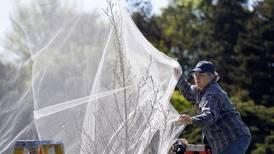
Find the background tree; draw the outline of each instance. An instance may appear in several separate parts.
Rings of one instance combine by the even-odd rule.
[[[245,105],[239,103],[240,109],[244,114],[243,118],[248,122],[253,134],[253,141],[251,145],[253,149],[251,153],[257,154],[262,153],[273,153],[274,133],[273,134],[274,124],[274,112],[273,103],[274,99],[273,97],[274,91],[273,84],[274,68],[273,64],[274,58],[273,45],[274,37],[274,2],[270,0],[267,0],[258,2],[253,12],[251,17],[246,24],[245,28],[245,32],[240,35],[235,50],[237,55],[238,67],[237,71],[241,74],[242,82],[238,82],[242,88],[247,90],[249,93],[248,98],[250,102]]]
[[[273,106],[274,98],[273,96],[274,92],[274,82],[273,78],[274,74],[274,14],[274,2],[270,0],[265,0],[258,3],[254,9],[252,16],[248,21],[245,27],[245,33],[241,33],[237,43],[236,50],[238,65],[237,70],[240,74],[242,82],[239,82],[239,85],[243,87],[244,89],[248,89],[250,98],[254,100],[257,104],[261,104],[267,106]]]
[[[149,0],[125,0],[125,1],[127,5],[128,11],[132,13],[137,13],[142,15],[147,16],[151,15],[153,7],[151,1]]]

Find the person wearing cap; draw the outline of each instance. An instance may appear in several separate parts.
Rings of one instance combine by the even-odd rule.
[[[224,90],[220,86],[217,82],[219,78],[219,76],[215,69],[214,65],[208,61],[200,61],[192,71],[192,74],[194,78],[195,85],[190,85],[184,76],[182,74],[179,80],[177,86],[185,98],[191,102],[194,102],[196,107],[196,115],[192,116],[185,114],[181,114],[177,121],[187,125],[192,124],[196,126],[201,127],[203,135],[211,148],[213,154],[244,154],[247,150],[250,143],[251,137],[250,131],[246,125],[241,119],[239,112],[236,111],[231,101]],[[179,72],[175,70],[176,75],[178,76]]]

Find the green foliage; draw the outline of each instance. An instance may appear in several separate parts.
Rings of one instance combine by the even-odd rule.
[[[137,13],[143,15],[147,15],[147,16],[151,15],[152,11],[152,4],[150,0],[125,0],[126,3],[128,8],[130,9],[128,10],[134,13]]]
[[[252,154],[267,153],[273,153],[274,145],[273,146],[274,132],[274,107],[266,107],[262,105],[257,105],[251,100],[244,102],[240,100],[240,99],[236,97],[232,97],[232,101],[234,102],[237,109],[241,114],[243,120],[249,127],[251,131],[252,137],[252,141],[249,149]]]
[[[154,16],[151,16],[149,17],[140,13],[137,12],[132,14],[132,17],[140,30],[143,34],[154,46],[162,51],[167,54],[168,54],[169,50],[165,43],[166,41],[166,37],[161,33],[162,29],[158,20],[158,17]],[[149,27],[154,27],[152,28],[147,28]]]
[[[179,91],[175,91],[173,94],[172,99],[171,97],[171,102],[172,104],[179,113],[183,113],[184,112],[193,106],[192,103],[188,101],[183,97]],[[194,113],[193,110],[192,113]]]
[[[262,104],[266,106],[272,106],[274,101],[274,96],[273,98],[274,90],[274,82],[273,78],[274,74],[274,14],[274,1],[270,0],[266,0],[259,3],[255,9],[253,14],[246,24],[245,29],[246,32],[241,34],[238,39],[237,45],[235,48],[237,55],[237,61],[239,61],[239,66],[238,71],[241,75],[241,82],[238,82],[242,88],[248,89],[250,98],[254,100],[257,103]]]

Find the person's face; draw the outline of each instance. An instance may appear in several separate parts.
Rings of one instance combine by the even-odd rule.
[[[198,89],[202,89],[208,85],[213,79],[213,77],[207,73],[202,73],[194,72],[193,75],[195,83],[198,88]]]

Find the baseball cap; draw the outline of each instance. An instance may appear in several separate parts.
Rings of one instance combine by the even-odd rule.
[[[192,69],[192,73],[195,72],[203,73],[207,72],[212,73],[214,74],[215,72],[215,68],[213,64],[214,63],[212,63],[208,61],[199,61],[195,67],[196,68]]]

